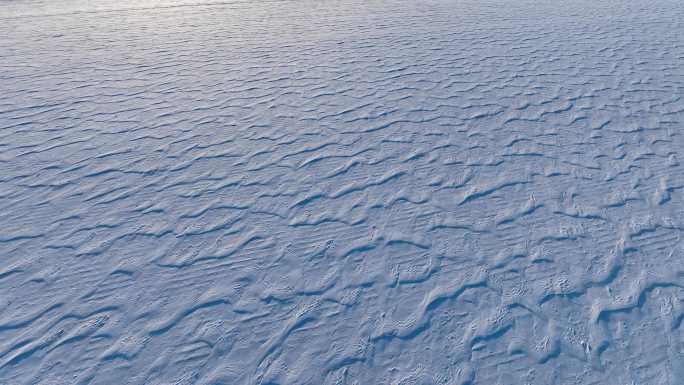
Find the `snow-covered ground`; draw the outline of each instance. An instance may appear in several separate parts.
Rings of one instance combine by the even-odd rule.
[[[443,0],[431,1],[98,1],[4,0],[0,2],[0,384],[169,384],[416,385],[439,384],[504,385],[680,385],[684,383],[684,11],[682,1]]]

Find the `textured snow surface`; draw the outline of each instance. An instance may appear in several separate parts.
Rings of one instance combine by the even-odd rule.
[[[679,1],[253,1],[200,3],[164,1],[17,1],[0,1],[0,384],[289,384],[298,385],[557,384],[684,385],[684,119],[684,5]]]

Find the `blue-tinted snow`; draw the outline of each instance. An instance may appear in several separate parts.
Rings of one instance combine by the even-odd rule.
[[[0,384],[395,384],[536,384],[684,385],[684,168],[684,7],[680,1],[221,1],[0,1]]]

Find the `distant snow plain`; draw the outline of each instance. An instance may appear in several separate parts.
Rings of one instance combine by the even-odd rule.
[[[0,384],[283,384],[660,385],[684,385],[684,168],[684,5],[679,1],[444,0],[426,1],[86,1],[4,0],[0,10]]]

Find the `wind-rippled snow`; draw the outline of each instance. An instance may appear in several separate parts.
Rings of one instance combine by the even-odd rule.
[[[352,1],[110,1],[0,1],[0,384],[417,384],[605,384],[684,384],[684,199],[684,125],[684,7],[680,1]]]

